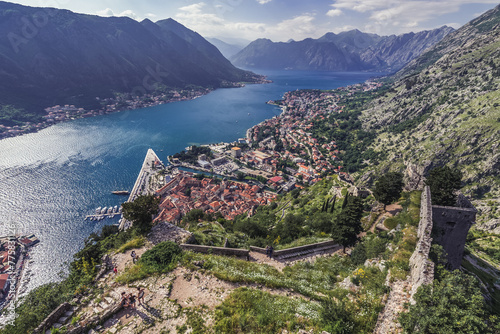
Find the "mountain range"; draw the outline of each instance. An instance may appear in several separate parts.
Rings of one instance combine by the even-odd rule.
[[[448,35],[440,42],[411,62],[394,76],[383,94],[376,97],[362,107],[361,119],[364,130],[377,133],[377,138],[371,148],[376,152],[386,152],[388,157],[384,161],[374,164],[368,169],[376,173],[368,172],[359,179],[362,183],[383,170],[407,168],[407,174],[421,176],[426,174],[431,168],[448,164],[463,171],[464,193],[476,199],[475,204],[480,211],[480,222],[489,222],[492,228],[500,226],[500,209],[500,180],[498,176],[500,165],[500,5]]]
[[[141,23],[126,17],[103,17],[73,13],[67,10],[28,7],[0,1],[0,55],[0,105],[9,104],[29,110],[41,111],[43,107],[59,104],[72,103],[81,106],[90,106],[96,103],[96,97],[110,97],[114,92],[131,93],[151,92],[158,83],[170,87],[182,88],[191,85],[215,88],[242,81],[252,82],[258,78],[255,74],[236,68],[211,44],[198,34],[171,19],[154,22],[146,19]]]
[[[381,71],[392,72],[400,69],[413,59],[419,56],[424,50],[440,41],[444,37],[455,29],[444,26],[437,29],[415,33],[409,33],[401,35],[381,36],[374,34],[364,33],[358,30],[353,30],[337,34],[328,33],[318,39],[309,38],[301,41],[280,42],[276,43],[268,39],[259,39],[251,43],[237,54],[230,58],[233,64],[246,68],[271,69],[318,70],[337,71]]]

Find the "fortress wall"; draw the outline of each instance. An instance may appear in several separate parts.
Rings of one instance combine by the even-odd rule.
[[[434,278],[434,263],[428,259],[432,241],[431,233],[433,228],[432,211],[431,196],[429,187],[426,186],[423,191],[421,197],[420,221],[417,232],[418,240],[415,250],[410,259],[410,281],[412,288],[411,293],[412,299],[419,286],[425,284],[431,284]]]

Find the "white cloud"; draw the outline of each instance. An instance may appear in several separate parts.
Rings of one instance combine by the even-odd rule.
[[[106,8],[106,9],[99,11],[96,12],[97,15],[107,17],[114,16],[114,12],[109,8]]]
[[[108,8],[105,9],[100,11],[97,11],[96,13],[97,15],[107,17],[115,16],[118,17],[128,17],[133,19],[137,21],[138,17],[132,10],[126,10],[118,14],[115,14],[112,9]]]
[[[273,0],[258,0],[256,1],[260,4],[265,4],[270,2]]]
[[[498,0],[412,0],[336,0],[331,6],[334,8],[326,14],[332,16],[339,11],[352,11],[365,14],[370,21],[364,26],[364,30],[376,33],[400,33],[410,31],[422,26],[426,22],[443,15],[458,12],[462,5],[474,3],[483,4],[496,4]]]
[[[125,10],[117,15],[117,16],[122,17],[128,17],[133,19],[136,20],[138,19],[138,16],[131,10]]]
[[[343,14],[342,10],[341,10],[337,8],[338,9],[332,9],[327,12],[326,15],[332,17],[339,16]]]
[[[156,18],[157,16],[157,15],[152,13],[148,13],[147,12],[146,17],[151,18]]]
[[[179,12],[175,15],[175,19],[189,28],[196,31],[206,37],[220,37],[241,38],[251,40],[264,37],[276,40],[285,41],[291,38],[300,39],[310,37],[315,34],[317,27],[313,24],[314,16],[309,14],[299,15],[293,18],[282,21],[276,24],[270,24],[259,22],[234,22],[222,17],[223,12],[219,13],[216,9],[201,2],[179,8]]]

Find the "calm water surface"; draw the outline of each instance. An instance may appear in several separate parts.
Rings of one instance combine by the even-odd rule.
[[[31,267],[35,275],[28,284],[30,288],[59,279],[58,273],[66,270],[65,262],[72,261],[72,255],[82,247],[84,239],[92,232],[98,232],[106,224],[116,223],[116,220],[106,219],[100,222],[83,221],[85,216],[94,212],[95,207],[120,205],[126,198],[110,194],[114,190],[131,190],[148,148],[153,148],[162,160],[192,144],[205,144],[224,141],[232,141],[244,136],[247,128],[281,113],[279,108],[264,104],[269,100],[279,99],[286,91],[310,88],[331,89],[364,81],[376,75],[372,73],[345,73],[282,71],[278,72],[260,71],[274,81],[272,84],[252,85],[242,88],[220,89],[198,99],[61,123],[36,133],[0,141],[0,236],[8,234],[15,228],[21,233],[35,233],[42,242],[31,251],[35,262]]]

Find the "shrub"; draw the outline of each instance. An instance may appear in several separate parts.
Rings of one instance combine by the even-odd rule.
[[[148,267],[157,271],[163,271],[169,267],[169,266],[176,257],[178,255],[182,252],[181,248],[175,243],[170,241],[160,243],[151,249],[144,253],[140,259],[140,262]]]

